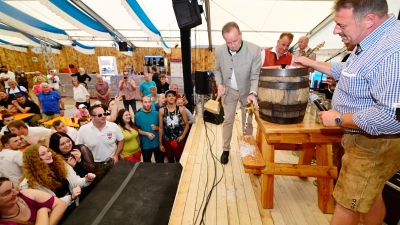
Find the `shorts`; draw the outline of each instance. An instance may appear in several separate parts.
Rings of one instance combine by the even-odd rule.
[[[176,158],[180,158],[182,154],[185,145],[185,141],[177,142],[177,147],[172,146],[171,143],[172,141],[163,140],[162,143],[164,147],[166,156],[168,158],[175,156]]]
[[[345,133],[342,139],[342,144],[345,150],[345,153],[342,159],[342,168],[333,193],[335,200],[342,206],[353,211],[363,213],[367,213],[375,202],[377,198],[381,193],[386,182],[400,170],[400,135],[386,135],[374,136],[366,134]]]

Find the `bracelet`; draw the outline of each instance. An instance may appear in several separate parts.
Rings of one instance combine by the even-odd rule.
[[[75,198],[76,199],[72,198],[72,193],[70,196],[70,201],[73,202],[77,199]]]

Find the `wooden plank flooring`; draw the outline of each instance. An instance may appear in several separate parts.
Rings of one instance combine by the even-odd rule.
[[[261,185],[259,176],[244,173],[242,162],[236,137],[241,133],[240,111],[238,111],[235,122],[231,145],[229,163],[223,167],[218,161],[222,152],[222,126],[209,123],[204,124],[202,118],[197,117],[190,134],[181,160],[183,171],[180,182],[169,224],[174,225],[204,224],[211,225],[283,225],[293,224],[304,225],[328,225],[332,215],[322,213],[319,209],[317,203],[317,188],[312,184],[314,178],[304,178],[285,176],[275,176],[274,201],[274,209],[262,209],[260,199]],[[297,163],[298,157],[292,155],[290,151],[275,151],[275,162],[282,162]],[[211,147],[208,143],[207,135],[210,139]],[[258,125],[253,119],[253,126]],[[208,207],[204,212],[204,206]],[[211,188],[213,192],[209,195]]]

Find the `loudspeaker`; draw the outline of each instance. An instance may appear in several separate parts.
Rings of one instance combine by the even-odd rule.
[[[118,43],[119,49],[119,51],[124,51],[124,52],[128,51],[128,46],[126,42],[120,42]]]
[[[200,9],[201,6],[198,5],[197,0],[173,0],[173,7],[178,24],[179,28],[183,30],[188,30],[192,28],[202,24],[201,14]]]
[[[209,71],[196,71],[195,74],[195,78],[196,94],[200,94],[205,95],[211,94],[212,90],[212,81],[211,72]]]
[[[204,121],[209,122],[215,124],[220,124],[224,122],[224,112],[222,106],[219,114],[214,114],[210,112],[205,110],[203,114],[203,117]]]

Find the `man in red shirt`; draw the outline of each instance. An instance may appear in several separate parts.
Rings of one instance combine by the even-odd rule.
[[[290,45],[293,40],[293,36],[294,37],[292,33],[282,33],[275,47],[266,49],[261,51],[261,57],[262,63],[263,61],[262,67],[269,66],[281,66],[281,64],[285,64],[289,66],[291,64],[292,60],[292,55],[288,50]]]

